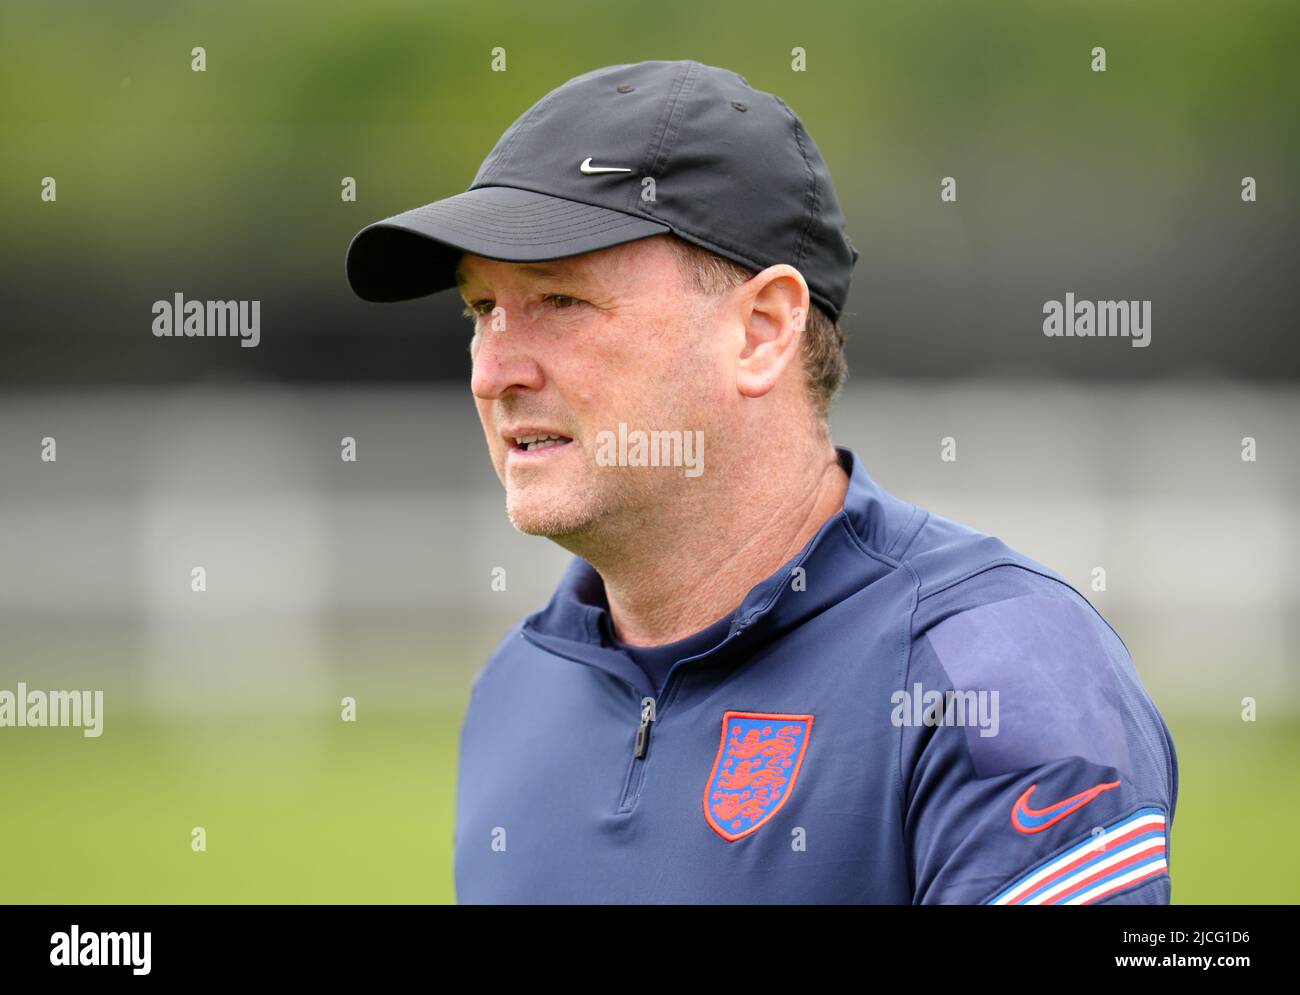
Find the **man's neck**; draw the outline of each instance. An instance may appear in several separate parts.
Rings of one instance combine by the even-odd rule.
[[[711,508],[677,517],[670,537],[659,534],[642,543],[586,557],[602,576],[617,638],[633,645],[662,645],[687,637],[736,609],[750,590],[798,553],[830,518],[842,509],[849,478],[830,445],[797,474],[775,474],[755,467],[736,493],[710,495]]]

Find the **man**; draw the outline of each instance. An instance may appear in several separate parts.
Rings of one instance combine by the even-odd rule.
[[[476,679],[462,733],[455,842],[456,886],[460,902],[732,902],[1025,903],[1168,902],[1167,835],[1178,787],[1173,743],[1117,635],[1065,580],[999,542],[885,493],[853,452],[832,446],[825,414],[845,372],[838,323],[856,259],[825,162],[793,111],[735,74],[690,61],[613,66],[575,78],[543,98],[506,131],[467,192],[367,227],[351,244],[346,268],[354,289],[367,300],[402,300],[458,285],[474,322],[472,390],[513,524],[577,554],[549,604],[510,632]]]

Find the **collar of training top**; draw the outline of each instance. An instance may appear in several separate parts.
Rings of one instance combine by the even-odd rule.
[[[886,492],[875,483],[858,457],[848,448],[835,447],[850,480],[842,509],[828,519],[801,552],[764,580],[753,587],[733,614],[728,638],[696,659],[715,656],[721,658],[775,637],[832,606],[898,566],[894,556],[902,553],[925,513]],[[606,670],[639,687],[646,682],[644,674],[623,651],[603,645],[601,624],[609,609],[602,578],[589,563],[575,556],[547,606],[524,620],[523,633],[529,640],[556,655]]]

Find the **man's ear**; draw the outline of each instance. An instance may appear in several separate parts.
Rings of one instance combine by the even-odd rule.
[[[737,362],[737,386],[743,396],[758,398],[774,388],[787,366],[800,354],[802,337],[811,298],[806,283],[797,269],[784,263],[766,268],[738,289],[744,340]]]

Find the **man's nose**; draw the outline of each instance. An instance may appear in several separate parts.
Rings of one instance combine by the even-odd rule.
[[[539,390],[544,382],[543,373],[533,354],[530,344],[532,338],[523,319],[517,318],[494,324],[494,317],[490,315],[483,319],[476,335],[477,341],[472,351],[471,391],[477,398],[485,400],[495,400],[514,387]]]

